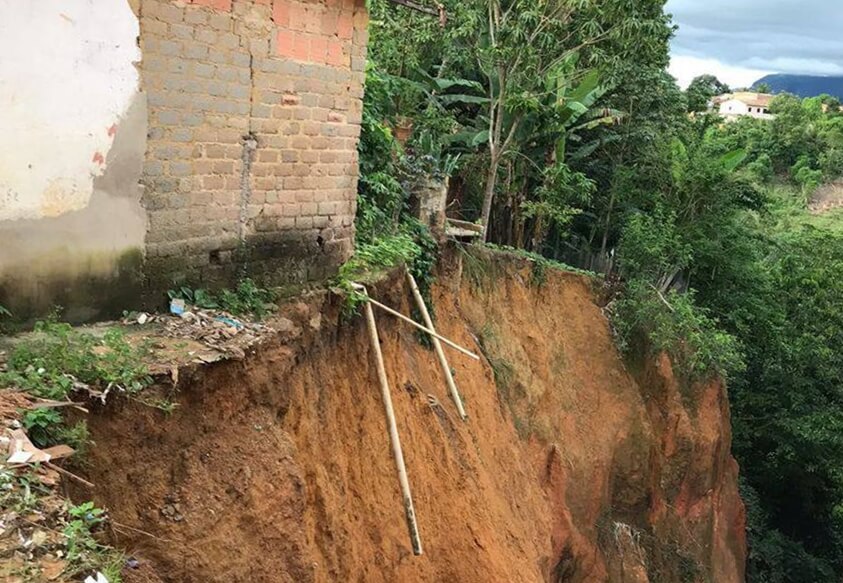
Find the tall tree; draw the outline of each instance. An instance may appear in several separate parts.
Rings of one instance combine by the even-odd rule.
[[[694,78],[689,85],[686,91],[689,112],[702,112],[707,110],[713,97],[730,92],[729,86],[719,80],[716,76],[710,74],[706,74]]]

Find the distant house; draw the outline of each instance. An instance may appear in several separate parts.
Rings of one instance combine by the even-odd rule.
[[[740,117],[748,116],[760,119],[772,119],[773,117],[768,110],[775,95],[751,92],[738,92],[734,93],[722,95],[714,98],[713,103],[713,109],[717,110],[721,116],[728,120],[734,120]]]

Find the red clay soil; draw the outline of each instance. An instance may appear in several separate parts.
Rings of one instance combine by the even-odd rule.
[[[421,558],[411,553],[372,355],[362,318],[341,325],[335,299],[293,305],[297,340],[267,345],[244,361],[216,364],[182,377],[179,406],[171,416],[133,403],[113,405],[89,419],[94,441],[87,475],[97,486],[93,494],[117,522],[118,544],[139,559],[146,575],[126,581],[204,582],[541,582],[656,581],[737,583],[743,580],[745,553],[743,506],[737,491],[737,466],[731,456],[728,407],[723,386],[716,382],[681,390],[666,360],[644,367],[638,383],[625,368],[612,343],[609,326],[585,278],[551,272],[539,288],[527,268],[493,258],[486,283],[472,284],[454,268],[434,291],[438,327],[445,336],[486,355],[481,363],[448,351],[471,421],[460,422],[448,397],[435,354],[419,345],[415,333],[387,316],[377,315],[425,553]],[[398,276],[372,293],[408,311],[409,299]]]

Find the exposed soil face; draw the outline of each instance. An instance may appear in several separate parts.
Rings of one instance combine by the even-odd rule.
[[[420,346],[414,332],[383,314],[377,317],[425,553],[417,559],[411,552],[368,338],[362,318],[340,325],[339,306],[323,296],[286,308],[296,327],[241,362],[222,363],[181,374],[179,406],[171,416],[134,404],[114,405],[89,419],[94,440],[88,477],[97,485],[94,497],[120,525],[117,543],[140,558],[144,573],[132,573],[128,581],[219,582],[612,581],[742,581],[745,554],[743,507],[737,492],[737,466],[731,457],[728,409],[723,387],[715,382],[681,392],[666,360],[647,366],[636,383],[613,348],[609,327],[584,278],[548,272],[543,286],[532,284],[529,269],[495,261],[497,276],[474,285],[453,269],[434,291],[439,332],[489,357],[480,363],[448,351],[471,421],[461,423],[450,400],[434,353]],[[398,276],[371,293],[408,312],[409,298]]]

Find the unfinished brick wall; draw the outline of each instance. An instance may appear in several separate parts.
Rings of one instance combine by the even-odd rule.
[[[227,283],[246,272],[275,283],[293,283],[329,277],[352,252],[358,166],[357,147],[360,129],[367,37],[367,16],[363,0],[138,0],[141,52],[141,87],[148,97],[149,133],[143,176],[148,223],[145,273],[153,290],[181,281],[205,285]]]

